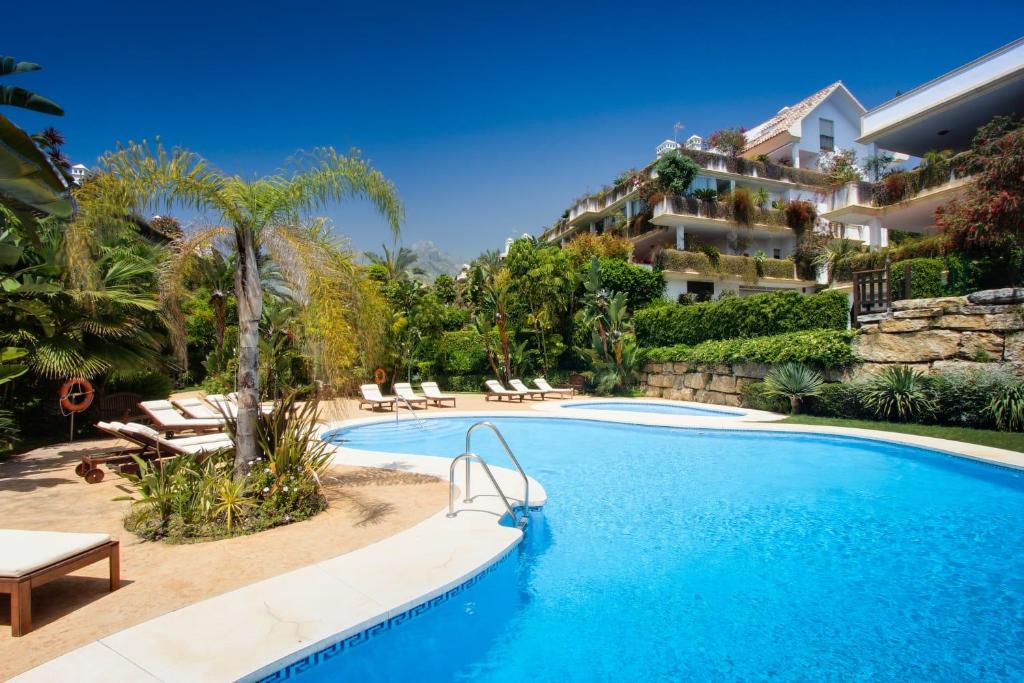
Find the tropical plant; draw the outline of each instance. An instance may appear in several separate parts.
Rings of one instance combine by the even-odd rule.
[[[835,280],[839,264],[860,251],[858,243],[853,240],[845,238],[836,238],[824,245],[815,257],[813,263],[826,270],[829,285],[831,286]]]
[[[822,154],[818,162],[818,170],[827,176],[829,184],[833,187],[837,187],[846,183],[863,179],[860,168],[856,164],[856,154],[854,150],[848,149]]]
[[[770,196],[767,190],[763,187],[759,187],[753,195],[753,202],[760,210],[765,210],[770,200]]]
[[[216,502],[213,509],[214,514],[223,515],[225,519],[226,528],[229,533],[233,530],[233,522],[237,519],[249,508],[253,507],[255,503],[247,494],[245,482],[232,478],[225,478],[218,483]]]
[[[72,213],[72,204],[66,195],[67,183],[61,172],[33,138],[5,117],[0,114],[0,205],[15,213],[27,229],[34,226],[37,212],[68,219]],[[9,106],[45,114],[63,116],[63,110],[50,99],[16,86],[2,85],[0,89],[0,106]],[[38,64],[27,62],[15,62],[13,57],[0,57],[0,77],[21,74],[41,70]]]
[[[987,407],[987,411],[991,416],[997,428],[1001,430],[1019,432],[1024,431],[1024,381],[1015,381],[1004,386],[998,394],[993,397]]]
[[[789,400],[791,414],[799,413],[804,399],[816,396],[820,393],[823,383],[823,378],[819,373],[808,366],[801,363],[790,362],[772,367],[766,375],[764,382],[765,388],[768,394],[785,398]]]
[[[745,188],[737,187],[731,194],[730,201],[733,219],[737,224],[748,228],[753,226],[755,219],[755,211],[754,202],[750,192]]]
[[[862,168],[872,182],[877,182],[889,171],[893,164],[895,159],[893,155],[889,152],[881,151],[879,153],[865,157],[862,161]]]
[[[712,204],[718,201],[718,194],[717,190],[710,188],[700,188],[693,191],[692,196],[699,201]]]
[[[815,205],[809,201],[799,200],[796,200],[785,203],[783,210],[787,226],[794,231],[798,239],[813,228],[814,223],[817,217],[817,213]]]
[[[327,229],[321,224],[310,227],[308,213],[331,202],[354,197],[368,199],[387,219],[396,234],[403,214],[394,186],[355,153],[346,157],[327,147],[299,158],[291,172],[251,180],[217,171],[203,158],[187,150],[168,151],[158,143],[154,148],[144,143],[131,143],[102,158],[104,172],[81,188],[89,188],[88,202],[73,226],[85,243],[112,219],[123,222],[123,217],[151,205],[180,205],[213,213],[219,223],[190,240],[198,248],[207,248],[215,238],[225,236],[235,257],[235,292],[239,331],[238,354],[239,411],[234,472],[239,477],[245,473],[245,464],[257,456],[256,428],[259,412],[259,323],[262,315],[263,297],[258,256],[266,250],[293,285],[312,294],[305,303],[323,322],[327,308],[337,312],[341,304],[333,303],[326,286],[347,275],[325,245]],[[165,302],[171,311],[172,339],[181,358],[184,354],[180,316],[174,315],[180,291],[175,282],[180,281],[180,268],[171,269]],[[329,338],[317,335],[322,351]]]
[[[936,404],[932,394],[933,388],[933,379],[925,373],[909,366],[900,365],[887,368],[865,380],[860,392],[862,403],[879,418],[907,421],[931,414],[936,410]]]

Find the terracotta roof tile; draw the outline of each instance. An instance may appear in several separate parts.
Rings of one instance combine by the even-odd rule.
[[[791,106],[783,109],[774,117],[752,128],[746,132],[747,144],[744,151],[748,150],[770,139],[787,131],[815,107],[842,85],[841,81],[837,81]]]

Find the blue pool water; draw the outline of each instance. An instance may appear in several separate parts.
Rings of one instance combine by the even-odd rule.
[[[301,681],[530,681],[885,680],[895,681],[1024,680],[1024,480],[1021,473],[927,451],[873,441],[815,435],[685,430],[578,420],[493,416],[527,471],[545,485],[549,501],[543,513],[535,513],[523,544],[475,585],[397,624],[294,676]],[[442,418],[419,427],[412,421],[371,424],[331,435],[354,448],[452,456],[460,452],[465,429],[478,418]],[[474,448],[494,463],[505,464],[491,434],[474,436]]]
[[[744,414],[739,411],[720,410],[703,408],[684,405],[679,405],[629,400],[631,401],[610,401],[578,402],[564,404],[560,407],[567,409],[579,409],[613,411],[636,412],[707,417],[736,417]]]

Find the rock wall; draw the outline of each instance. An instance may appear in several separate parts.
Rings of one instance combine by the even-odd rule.
[[[888,365],[903,364],[936,371],[975,368],[1005,369],[1024,377],[1024,288],[980,291],[967,296],[895,301],[892,313],[861,317],[861,333],[854,340],[854,353],[865,362],[853,372],[859,374],[874,372]]]
[[[848,372],[833,371],[826,374],[826,381],[839,381],[877,371],[889,365],[910,365],[932,371],[980,368],[1008,370],[1024,377],[1024,288],[981,291],[967,296],[895,301],[892,313],[861,317],[861,333],[853,340],[854,352],[864,362]],[[740,407],[743,387],[764,378],[770,366],[759,364],[720,365],[709,367],[682,362],[645,364],[642,385],[646,396]]]

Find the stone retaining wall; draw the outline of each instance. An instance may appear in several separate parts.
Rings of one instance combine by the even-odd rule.
[[[892,313],[861,317],[861,332],[853,341],[854,352],[864,362],[848,372],[835,371],[826,373],[826,381],[838,381],[877,371],[889,365],[909,365],[932,371],[982,368],[1007,370],[1024,377],[1024,288],[980,291],[967,296],[895,301]],[[709,367],[682,362],[646,363],[641,384],[646,396],[740,407],[743,386],[763,379],[769,368],[761,364],[720,365]]]
[[[935,371],[975,368],[1004,369],[1024,376],[1024,289],[1002,289],[977,292],[964,297],[951,297],[895,301],[892,313],[861,317],[861,333],[853,340],[854,353],[865,362],[854,371],[858,374],[874,372],[889,365],[908,365]]]

